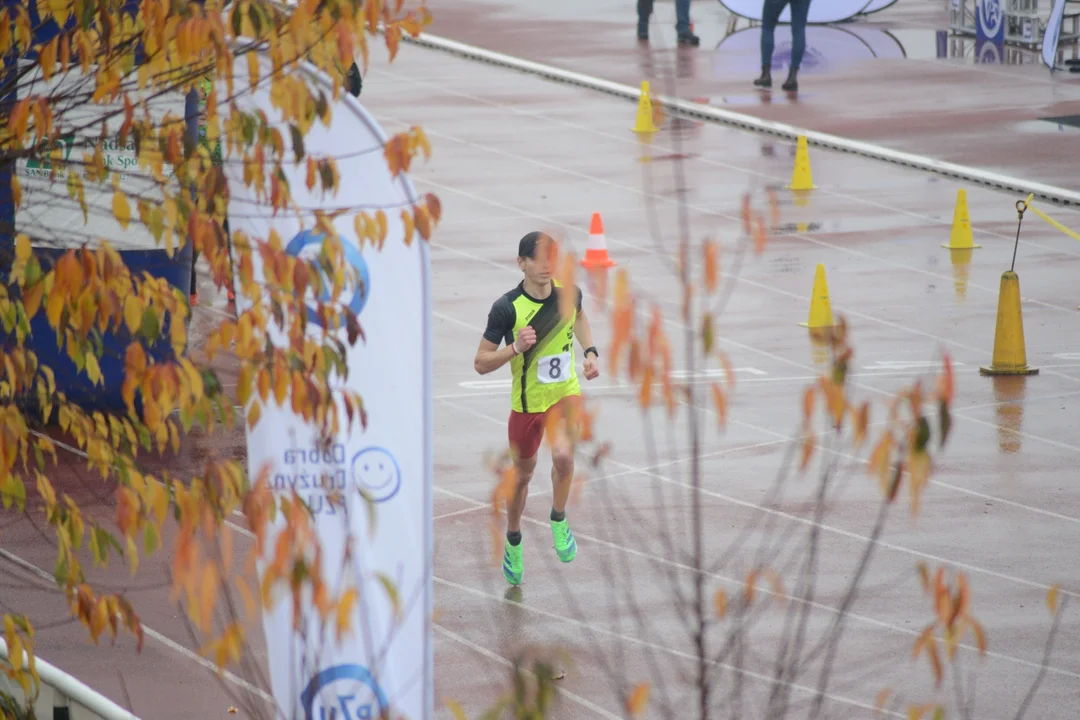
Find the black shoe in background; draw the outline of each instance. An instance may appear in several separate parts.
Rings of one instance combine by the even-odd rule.
[[[362,91],[362,78],[358,66],[354,60],[347,74],[347,87],[349,92],[355,97],[359,97]]]

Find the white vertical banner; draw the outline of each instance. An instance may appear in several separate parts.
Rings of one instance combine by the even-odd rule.
[[[418,236],[406,247],[401,212],[418,199],[407,176],[392,177],[383,152],[386,135],[357,99],[344,93],[332,107],[332,123],[328,128],[317,119],[303,142],[308,156],[334,157],[341,177],[336,195],[306,188],[306,161],[294,165],[290,132],[270,100],[269,59],[261,56],[263,83],[253,91],[244,91],[249,76],[246,56],[239,59],[234,70],[238,107],[247,112],[260,110],[280,131],[286,145],[284,169],[294,203],[303,212],[273,212],[268,199],[260,199],[244,184],[242,163],[235,157],[224,159],[230,188],[229,219],[231,232],[265,240],[273,227],[291,255],[317,254],[322,238],[315,227],[314,210],[348,209],[335,220],[348,263],[357,269],[364,287],[348,286],[342,300],[356,311],[364,334],[348,352],[349,388],[362,395],[368,423],[334,437],[328,450],[316,448],[317,430],[291,411],[289,400],[280,408],[271,399],[247,437],[248,465],[253,478],[269,462],[271,487],[277,499],[294,491],[309,505],[322,548],[322,568],[331,598],[348,582],[359,592],[350,632],[338,646],[332,624],[324,637],[320,633],[320,619],[309,597],[302,613],[305,630],[294,632],[291,595],[280,593],[275,611],[263,613],[273,697],[287,720],[375,720],[385,708],[409,720],[433,719],[433,654],[431,636],[433,533],[432,504],[432,447],[429,258],[427,244]],[[352,222],[358,210],[385,210],[390,228],[383,248],[360,247]],[[271,559],[281,518],[269,531],[263,561]],[[309,67],[310,78],[331,98],[331,82]],[[361,488],[374,500],[375,525],[372,529]],[[257,252],[252,253],[256,281],[263,281]],[[395,614],[387,582],[396,588],[399,612]],[[237,311],[244,312],[246,300],[237,287]],[[218,98],[226,98],[224,83],[218,84]]]
[[[1058,49],[1060,32],[1062,26],[1066,0],[1056,0],[1053,4],[1044,34],[1041,51],[1041,56],[1044,63],[1052,72],[1056,66],[1056,57]]]

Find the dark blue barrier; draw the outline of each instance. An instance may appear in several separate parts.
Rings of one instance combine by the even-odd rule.
[[[125,406],[121,392],[124,376],[124,357],[132,338],[123,324],[116,332],[107,331],[101,335],[101,354],[99,361],[102,377],[101,385],[92,384],[84,371],[79,371],[62,344],[58,347],[56,331],[49,325],[43,303],[31,323],[31,333],[23,345],[37,354],[39,363],[49,366],[55,375],[57,390],[65,394],[69,400],[88,410],[123,411]],[[192,247],[189,242],[170,258],[160,249],[118,251],[133,276],[141,278],[143,271],[156,278],[165,278],[184,298],[189,293],[191,272]],[[166,314],[159,341],[152,343],[141,341],[148,356],[157,361],[168,361],[176,358],[169,339],[172,318]],[[46,274],[66,249],[35,248],[35,254]],[[0,239],[0,275],[7,284],[11,262],[14,255],[13,245]],[[6,334],[0,324],[0,345],[9,349],[16,341],[15,336]],[[8,293],[17,297],[17,287],[8,285]]]

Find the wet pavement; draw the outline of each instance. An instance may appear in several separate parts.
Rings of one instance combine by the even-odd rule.
[[[735,592],[760,547],[773,547],[792,587],[792,553],[808,531],[811,482],[794,483],[777,499],[768,492],[797,423],[802,390],[822,368],[822,358],[798,323],[806,319],[815,266],[825,263],[834,311],[848,314],[856,350],[854,382],[859,397],[881,402],[921,372],[943,346],[953,354],[958,376],[954,432],[915,523],[898,507],[850,615],[825,716],[865,719],[879,689],[892,686],[917,702],[933,699],[928,667],[909,661],[911,646],[934,612],[920,592],[915,563],[945,564],[968,573],[976,616],[987,629],[991,656],[978,662],[967,639],[960,661],[979,673],[977,717],[1011,717],[1037,673],[1049,620],[1043,599],[1049,585],[1080,586],[1073,549],[1080,534],[1080,496],[1073,483],[1080,415],[1080,349],[1076,348],[1080,244],[1027,215],[1017,257],[1029,362],[1042,370],[1034,378],[993,380],[977,374],[992,352],[999,278],[1012,259],[1016,196],[966,187],[977,249],[966,255],[945,251],[958,185],[945,179],[824,150],[810,152],[816,190],[804,195],[783,191],[795,156],[792,144],[697,122],[670,124],[645,143],[630,132],[635,108],[624,101],[406,45],[392,66],[377,52],[362,98],[388,133],[422,124],[435,149],[431,161],[413,164],[418,190],[438,193],[445,212],[433,245],[436,484],[436,703],[452,696],[474,717],[506,688],[509,661],[530,646],[555,645],[571,652],[556,718],[624,717],[612,672],[628,682],[660,681],[652,701],[671,700],[675,717],[688,717],[689,707],[676,702],[692,672],[692,642],[673,608],[672,581],[689,588],[683,536],[669,550],[661,535],[687,524],[689,502],[684,420],[657,424],[657,445],[650,447],[631,391],[602,376],[585,388],[599,412],[596,433],[614,443],[613,457],[590,479],[569,514],[580,548],[574,564],[561,565],[550,548],[548,454],[542,451],[525,523],[526,581],[519,593],[509,593],[491,553],[485,453],[503,451],[509,391],[507,370],[480,379],[471,361],[492,301],[520,280],[513,257],[519,236],[539,227],[562,231],[580,254],[592,212],[601,212],[612,256],[671,319],[677,309],[678,285],[664,262],[673,252],[680,207],[686,209],[695,244],[710,235],[724,243],[723,269],[732,275],[742,192],[778,188],[783,220],[763,257],[746,259],[718,331],[739,377],[726,432],[709,429],[704,439],[705,550],[715,562],[706,589]],[[140,658],[126,641],[115,649],[89,648],[82,629],[65,623],[62,605],[30,587],[5,589],[4,601],[53,626],[39,634],[40,655],[121,703],[127,695],[144,718],[253,717],[224,714],[246,691],[239,680],[215,681],[182,648],[196,649],[163,586],[168,558],[158,558],[139,579],[138,611],[164,640],[149,639]],[[821,526],[820,584],[810,615],[811,642],[829,627],[874,519],[877,485],[857,465],[839,482]],[[1064,719],[1076,705],[1080,658],[1076,615],[1069,611],[1029,718]],[[608,63],[618,65],[616,43],[632,37],[632,19],[623,4],[606,18],[604,4],[557,40],[552,24],[527,23],[535,42],[552,41],[551,62],[576,62],[572,43],[586,49],[609,41]],[[763,682],[785,615],[768,610],[751,634],[744,717],[761,715]],[[26,520],[4,529],[4,549],[47,572],[55,558]],[[241,433],[210,443],[193,438],[169,469],[183,473],[211,449],[243,456]],[[479,4],[460,2],[458,11],[436,7],[442,19],[473,9],[480,21],[514,26],[515,4],[481,17]],[[803,709],[817,678],[815,660],[798,679],[793,701]],[[603,359],[611,324],[586,298]],[[81,462],[71,457],[57,484],[79,489]],[[262,632],[253,618],[254,672],[236,674],[257,682]],[[745,528],[756,521],[743,552],[721,557]],[[205,326],[222,308],[216,297],[196,317]],[[1054,208],[1050,214],[1075,228],[1080,212]],[[715,40],[704,27],[709,5],[694,13],[706,44]],[[122,567],[102,576],[121,586],[132,583]],[[96,488],[99,514],[111,513],[109,493]],[[510,39],[488,29],[490,46]]]
[[[656,92],[685,99],[707,99],[710,104],[807,129],[862,140],[891,148],[1072,189],[1080,188],[1074,168],[1076,125],[1050,119],[1080,115],[1080,76],[1060,71],[1052,77],[1035,52],[975,43],[975,38],[948,34],[948,3],[925,0],[901,0],[887,9],[854,22],[809,28],[799,92],[792,96],[779,89],[790,54],[791,33],[787,25],[777,29],[774,90],[761,93],[750,83],[760,70],[759,29],[746,20],[733,18],[719,2],[696,0],[690,10],[701,47],[675,49],[674,3],[656,3],[648,47],[637,41],[635,4],[618,1],[534,3],[523,0],[428,0],[435,20],[430,33],[557,67],[635,86],[647,78]],[[1061,44],[1064,58],[1077,57],[1077,46]]]
[[[958,374],[957,425],[916,523],[900,507],[889,525],[847,630],[826,717],[862,719],[882,687],[903,688],[912,699],[931,699],[928,667],[909,662],[912,642],[933,615],[918,586],[916,562],[943,563],[967,572],[993,655],[980,664],[965,650],[963,666],[979,670],[978,718],[1011,717],[1035,675],[1049,623],[1043,596],[1053,582],[1076,588],[1078,577],[1071,548],[1080,530],[1080,496],[1069,482],[1079,449],[1072,430],[1080,418],[1080,355],[1069,338],[1076,336],[1080,245],[1028,214],[1018,252],[1028,357],[1042,372],[1027,379],[991,380],[977,374],[992,352],[999,278],[1011,261],[1016,222],[1013,195],[966,187],[978,249],[965,254],[945,250],[959,185],[938,177],[831,152],[811,151],[815,191],[798,197],[781,187],[791,176],[793,145],[702,123],[682,122],[643,142],[630,132],[635,107],[623,100],[411,47],[392,65],[373,68],[364,98],[389,133],[422,123],[436,154],[412,174],[420,190],[438,192],[445,209],[433,252],[436,390],[436,687],[438,698],[456,697],[473,717],[495,700],[506,679],[507,663],[527,647],[552,643],[571,652],[558,718],[624,717],[610,670],[632,682],[659,677],[677,697],[692,673],[692,645],[673,608],[672,580],[689,588],[683,536],[667,551],[660,531],[683,527],[689,519],[685,434],[672,446],[666,423],[656,419],[657,446],[650,449],[632,392],[603,376],[585,388],[599,409],[598,435],[615,443],[614,461],[593,472],[570,516],[580,546],[577,560],[564,567],[550,549],[548,455],[542,454],[527,511],[525,586],[509,593],[491,554],[487,503],[493,486],[483,456],[503,449],[509,388],[506,370],[480,378],[471,362],[492,301],[520,280],[513,257],[518,237],[538,227],[560,231],[582,253],[592,212],[601,212],[612,256],[671,319],[676,311],[677,284],[662,260],[673,252],[680,201],[686,205],[694,243],[709,235],[725,243],[724,268],[734,273],[742,191],[779,188],[783,218],[763,258],[746,260],[719,331],[739,377],[727,432],[706,432],[704,465],[706,552],[719,563],[708,577],[707,592],[744,578],[756,547],[789,540],[778,561],[792,586],[791,550],[806,541],[811,483],[794,483],[776,500],[768,493],[798,419],[801,392],[823,365],[803,328],[817,262],[826,265],[834,310],[846,313],[854,329],[857,396],[881,402],[923,370],[941,346],[953,352]],[[810,624],[813,639],[827,630],[873,521],[877,486],[858,466],[840,483],[823,521],[822,575]],[[1075,702],[1080,663],[1075,617],[1068,617],[1054,652],[1051,671],[1027,717],[1056,718]],[[767,676],[784,615],[772,609],[753,630],[751,670]],[[750,534],[746,550],[721,563],[720,558],[761,506],[775,524]],[[747,717],[761,717],[763,684],[749,675]],[[610,323],[594,308],[592,318],[601,354],[610,342]],[[1075,227],[1080,214],[1055,208],[1050,214]],[[812,687],[817,681],[812,661],[798,684]],[[689,707],[676,705],[674,717],[688,717]],[[805,710],[807,696],[796,691],[794,700]],[[642,631],[630,606],[645,618]]]

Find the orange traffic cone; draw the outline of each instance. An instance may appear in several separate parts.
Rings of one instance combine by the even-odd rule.
[[[607,268],[616,264],[608,255],[602,220],[599,212],[593,212],[586,252],[581,264],[584,268]]]

